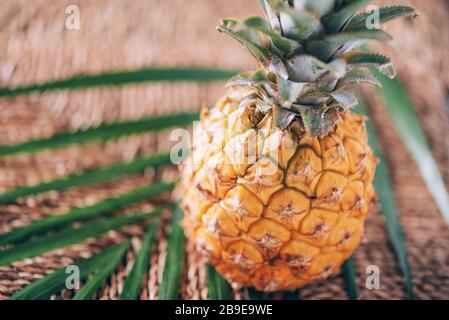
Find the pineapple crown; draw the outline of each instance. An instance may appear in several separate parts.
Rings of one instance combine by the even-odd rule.
[[[253,87],[255,93],[241,103],[244,108],[257,101],[257,106],[263,114],[272,110],[275,124],[284,130],[294,121],[299,121],[306,132],[314,136],[326,136],[338,119],[338,113],[343,112],[357,105],[357,98],[353,91],[358,84],[365,83],[380,86],[378,79],[369,71],[368,67],[375,67],[382,73],[392,78],[395,76],[394,66],[389,58],[381,54],[368,52],[360,50],[367,40],[373,39],[383,41],[392,40],[391,36],[379,28],[374,28],[368,23],[375,16],[370,12],[360,12],[373,0],[258,0],[267,18],[254,16],[241,21],[230,19],[224,20],[217,29],[239,41],[258,61],[263,67],[257,71],[241,73],[229,81],[230,86],[238,85]],[[379,7],[375,22],[381,24],[401,17],[418,15],[416,10],[406,6]]]

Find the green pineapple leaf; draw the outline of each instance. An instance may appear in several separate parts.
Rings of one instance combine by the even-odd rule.
[[[337,32],[341,30],[345,25],[353,16],[357,12],[365,7],[374,0],[352,0],[350,1],[345,1],[341,8],[338,8],[339,10],[324,17],[323,22],[327,30],[331,32]]]
[[[314,82],[327,71],[333,70],[331,65],[325,63],[313,56],[309,55],[298,55],[287,60],[287,65],[289,76],[289,80],[296,82]]]
[[[417,10],[411,7],[405,6],[391,6],[387,7],[383,7],[379,8],[379,23],[383,24],[396,19],[404,17],[416,17],[418,14]],[[345,30],[358,30],[367,28],[367,22],[369,18],[373,16],[373,12],[365,12],[356,15],[352,18],[350,22],[346,25]]]
[[[334,0],[334,10],[340,10],[342,7],[347,1],[348,0]],[[309,1],[315,1],[313,0],[306,0]]]
[[[260,37],[258,33],[248,28],[244,27],[237,28],[237,30],[233,30],[241,24],[236,20],[229,19],[223,21],[218,28],[218,31],[228,35],[233,38],[239,42],[262,64],[266,64],[270,55],[269,50],[265,47],[264,40]]]
[[[126,278],[123,290],[119,296],[119,300],[134,300],[138,299],[140,291],[141,291],[142,283],[146,273],[148,272],[149,265],[152,252],[152,247],[156,239],[157,229],[158,231],[160,219],[157,216],[151,223],[148,227],[143,237],[141,244],[141,248],[136,256],[134,264],[130,272]]]
[[[277,6],[277,2],[276,4],[275,1],[271,0],[259,0],[259,2],[260,6],[268,19],[273,30],[279,31],[281,30],[280,21],[278,16],[274,9],[274,6]]]
[[[361,44],[363,44],[363,40],[376,40],[385,41],[392,40],[392,38],[389,34],[382,30],[374,29],[371,30],[367,29],[366,30],[362,30],[347,32],[338,33],[327,35],[312,41],[308,42],[307,46],[308,52],[312,53],[324,61],[328,61],[340,48],[348,44],[355,44],[355,47],[360,47]],[[352,45],[348,48],[354,49]]]
[[[352,108],[357,105],[358,101],[358,98],[350,91],[342,89],[340,89],[328,94],[338,103],[339,107],[339,108],[343,109],[340,111],[346,111]]]
[[[356,68],[352,70],[341,80],[340,86],[345,88],[346,84],[354,83],[366,83],[374,85],[378,87],[382,87],[380,82],[368,69],[364,68]]]
[[[318,1],[314,0],[304,0],[304,8],[314,14],[321,17],[326,15],[333,11],[334,7],[336,3],[336,0],[322,0]]]
[[[243,23],[247,27],[256,30],[263,33],[269,37],[274,45],[283,52],[291,52],[298,49],[299,45],[297,42],[284,37],[272,30],[266,20],[262,18],[257,16],[246,18]]]
[[[301,11],[290,9],[283,9],[280,14],[280,20],[282,24],[284,36],[301,42],[313,36],[316,36],[322,33],[324,29],[320,21],[317,16],[306,11]]]
[[[293,112],[284,108],[275,106],[273,109],[273,119],[274,125],[282,130],[286,129],[297,115]]]
[[[282,99],[291,104],[297,101],[298,98],[303,95],[310,86],[310,83],[299,82],[295,82],[284,79],[280,77],[279,76],[278,83],[279,89],[279,93]]]
[[[344,58],[346,62],[354,67],[374,67],[382,73],[390,78],[394,78],[396,74],[395,69],[390,59],[382,54],[365,52],[361,51],[358,51],[344,54]]]
[[[324,107],[319,106],[294,104],[292,107],[295,111],[301,115],[304,127],[306,131],[309,135],[320,136],[324,136],[328,134],[330,129],[333,123],[339,119],[337,113],[340,109],[345,107],[336,103]],[[329,96],[327,93],[326,95],[327,99]]]
[[[299,110],[294,120],[311,135],[326,135],[339,119],[337,112],[343,112],[355,104],[355,97],[347,91],[363,82],[375,84],[375,79],[366,74],[353,74],[350,81],[342,82],[337,86],[338,82],[355,68],[374,66],[389,77],[394,77],[395,73],[394,67],[390,60],[382,55],[357,52],[368,40],[377,40],[384,41],[391,40],[391,36],[378,28],[358,28],[347,30],[343,29],[358,13],[374,0],[325,0],[321,1],[309,0],[259,0],[267,19],[252,16],[242,23],[236,20],[227,20],[219,27],[219,31],[224,31],[242,43],[263,65],[264,71],[283,81],[275,81],[271,83],[256,83],[250,79],[239,79],[254,90],[262,107],[257,109],[264,114],[271,110],[270,106],[282,107],[289,112],[278,112],[278,123],[284,124],[293,117],[288,113],[293,109]],[[397,13],[383,11],[384,20],[392,19]],[[303,108],[308,105],[312,108]],[[302,90],[306,91],[303,95]]]

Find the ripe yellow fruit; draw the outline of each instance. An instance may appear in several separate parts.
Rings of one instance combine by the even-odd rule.
[[[364,222],[375,196],[372,182],[377,161],[367,143],[367,134],[364,123],[365,118],[349,111],[338,115],[339,120],[325,137],[314,137],[305,133],[298,122],[293,122],[287,129],[280,129],[274,125],[272,111],[262,114],[256,105],[240,106],[253,92],[249,89],[234,87],[212,110],[203,110],[200,124],[196,129],[190,158],[180,168],[183,190],[183,206],[186,216],[184,222],[188,237],[192,238],[210,257],[218,272],[232,283],[265,291],[274,291],[297,288],[318,279],[323,279],[339,270],[340,266],[353,252],[359,244],[363,235]]]

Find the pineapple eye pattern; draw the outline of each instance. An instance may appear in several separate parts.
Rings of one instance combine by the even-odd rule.
[[[323,279],[338,271],[340,266],[352,253],[361,241],[364,222],[373,199],[372,182],[376,161],[367,143],[367,134],[364,129],[354,134],[353,128],[364,121],[362,117],[350,112],[345,113],[330,134],[322,138],[310,136],[302,130],[293,128],[281,129],[274,125],[269,116],[259,117],[256,108],[239,111],[239,101],[248,100],[248,90],[232,88],[228,96],[202,119],[201,127],[217,129],[217,124],[227,124],[221,128],[225,141],[220,138],[211,143],[196,146],[195,155],[201,164],[193,171],[191,181],[201,186],[194,194],[189,187],[190,183],[186,184],[184,198],[187,221],[194,217],[196,224],[188,223],[187,234],[208,234],[198,240],[208,243],[211,261],[228,280],[242,286],[250,286],[265,291],[272,291],[297,288],[317,279]],[[240,123],[230,125],[230,115]],[[190,212],[196,208],[209,208],[195,212]],[[219,118],[220,110],[226,110]]]

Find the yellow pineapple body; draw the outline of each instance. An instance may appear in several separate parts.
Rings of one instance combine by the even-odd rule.
[[[252,287],[264,291],[275,291],[298,288],[318,279],[323,279],[337,272],[342,263],[352,254],[359,244],[363,235],[364,222],[371,204],[375,200],[373,181],[376,161],[368,144],[364,118],[349,111],[339,115],[339,120],[328,135],[321,137],[314,137],[305,133],[298,122],[294,122],[286,129],[282,130],[274,125],[272,112],[261,114],[256,103],[247,103],[253,92],[249,89],[233,87],[214,109],[203,110],[200,123],[196,128],[190,158],[180,167],[183,190],[183,206],[186,216],[184,222],[187,233],[209,257],[219,273],[237,286]]]

